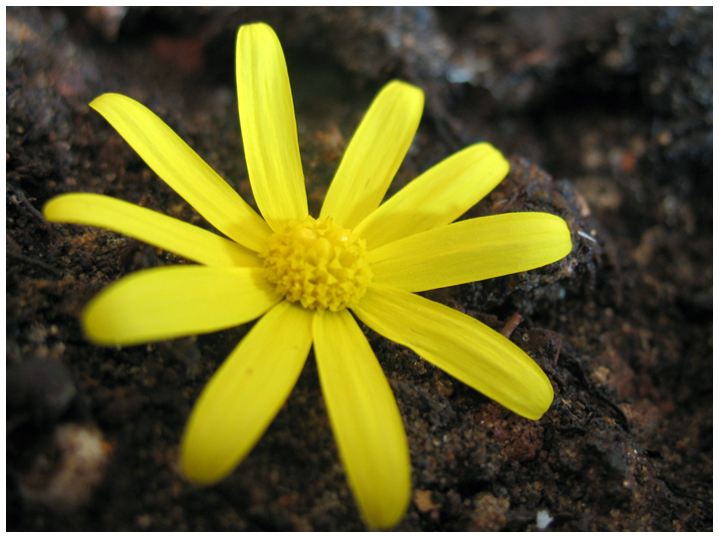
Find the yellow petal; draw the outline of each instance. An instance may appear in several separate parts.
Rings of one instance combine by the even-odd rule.
[[[102,227],[137,239],[205,265],[220,266],[258,267],[263,264],[255,253],[230,240],[198,227],[151,210],[124,201],[101,195],[86,193],[60,195],[50,200],[43,209],[44,216],[49,221]]]
[[[400,81],[392,81],[385,86],[375,98],[352,138],[328,191],[320,214],[321,218],[332,218],[338,225],[351,229],[378,207],[403,160],[419,125],[424,103],[424,95],[421,89]]]
[[[89,104],[106,119],[133,148],[155,173],[191,205],[217,229],[235,241],[255,251],[261,250],[270,234],[268,226],[261,218],[220,176],[159,118],[147,108],[130,98],[117,94],[104,94]]]
[[[278,39],[273,30],[263,22],[242,26],[238,33],[236,47],[236,68],[239,114],[243,141],[249,176],[254,196],[260,211],[271,227],[277,232],[289,219],[301,220],[308,215],[307,200],[300,156],[294,107],[284,55]]]
[[[458,222],[408,237],[385,245],[369,252],[367,256],[374,274],[373,283],[383,284],[407,291],[421,291],[439,288],[521,272],[543,266],[561,259],[572,250],[571,237],[567,225],[563,219],[547,213],[511,213],[478,218]]]
[[[323,393],[339,452],[352,490],[364,519],[371,527],[380,529],[392,527],[403,517],[409,501],[411,488],[411,471],[408,447],[403,425],[395,399],[385,376],[369,344],[350,313],[345,310],[337,313],[327,312],[315,316],[313,329],[315,354]]]
[[[463,214],[499,184],[509,171],[509,164],[500,152],[488,143],[481,143],[467,148],[447,158],[415,179],[364,219],[354,231],[365,240],[369,250],[373,249],[398,239],[451,223]]]
[[[87,337],[93,342],[103,345],[131,345],[215,331],[239,325],[257,318],[280,300],[273,288],[264,280],[262,268],[218,268],[192,265],[162,267],[145,270],[129,275],[105,289],[92,300],[83,312],[82,321]]]
[[[510,341],[480,322],[453,309],[416,295],[386,287],[371,285],[359,305],[352,308],[356,315],[368,326],[385,337],[411,349],[421,357],[473,388],[520,415],[532,419],[539,419],[552,403],[554,394],[551,384],[541,368],[525,353]]]
[[[288,397],[298,378],[309,352],[312,340],[312,312],[283,301],[262,317],[226,360],[204,389],[193,410],[183,436],[180,453],[181,470],[187,478],[202,484],[209,484],[219,481],[232,471],[255,445]]]

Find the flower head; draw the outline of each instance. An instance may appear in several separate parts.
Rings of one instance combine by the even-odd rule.
[[[469,316],[413,293],[529,270],[559,260],[571,250],[570,234],[563,219],[544,213],[503,214],[452,223],[504,179],[510,166],[501,154],[489,144],[476,144],[442,161],[380,205],[418,127],[424,102],[423,91],[401,81],[390,82],[376,96],[349,145],[316,219],[308,213],[292,97],[283,53],[275,33],[265,24],[241,26],[237,41],[237,81],[240,121],[251,187],[262,218],[155,114],[131,98],[105,93],[90,104],[116,128],[152,169],[226,237],[122,201],[96,194],[66,194],[49,201],[43,210],[48,220],[104,227],[166,249],[200,264],[147,269],[128,276],[99,293],[83,312],[82,323],[89,340],[104,345],[131,345],[220,330],[260,318],[208,383],[195,406],[184,433],[180,455],[181,470],[191,480],[205,484],[216,483],[232,471],[254,446],[291,392],[310,350],[314,348],[323,394],[341,458],[363,519],[374,528],[395,526],[405,512],[410,497],[411,475],[408,446],[396,401],[376,357],[350,311],[374,331],[415,351],[419,356],[524,417],[539,419],[554,399],[550,382],[534,361],[510,341]]]

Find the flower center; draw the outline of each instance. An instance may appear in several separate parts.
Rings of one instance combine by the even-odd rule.
[[[289,301],[298,302],[305,308],[338,311],[358,303],[364,295],[372,276],[367,260],[365,241],[357,237],[354,233],[335,224],[331,221],[308,216],[302,221],[292,221],[282,229],[271,236],[267,246],[259,255],[263,259],[267,280],[276,286],[277,291]]]

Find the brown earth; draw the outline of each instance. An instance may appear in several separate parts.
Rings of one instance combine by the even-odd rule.
[[[234,85],[234,37],[240,24],[263,19],[275,28],[285,49],[296,103],[301,149],[311,209],[316,213],[348,140],[375,92],[390,78],[403,78],[425,89],[427,105],[421,127],[391,192],[454,151],[485,139],[513,158],[511,175],[469,215],[542,209],[565,217],[572,229],[574,249],[568,258],[547,268],[427,294],[500,329],[517,325],[510,337],[545,368],[557,395],[549,412],[537,423],[514,415],[395,344],[366,331],[396,395],[408,434],[413,466],[413,500],[398,530],[537,530],[545,510],[551,530],[708,530],[712,528],[712,148],[712,9],[420,8],[199,9],[7,8],[6,86],[7,444],[7,529],[28,531],[165,530],[363,530],[338,458],[311,355],[290,399],[250,455],[227,480],[206,490],[186,483],[177,472],[177,445],[192,405],[207,380],[246,331],[245,327],[153,345],[119,349],[95,347],[83,339],[77,316],[91,297],[121,276],[143,268],[186,262],[170,254],[104,230],[46,223],[39,212],[48,199],[63,192],[103,192],[209,228],[199,215],[155,176],[121,138],[87,103],[105,91],[126,94],[152,108],[252,204],[239,134]]]

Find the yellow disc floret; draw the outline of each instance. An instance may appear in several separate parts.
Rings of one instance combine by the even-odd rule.
[[[263,258],[267,279],[288,301],[301,303],[304,308],[338,311],[357,303],[364,295],[372,275],[367,259],[365,242],[350,231],[339,226],[330,220],[318,219],[309,216],[301,221],[292,221],[281,230],[272,235],[267,246],[259,255]]]

